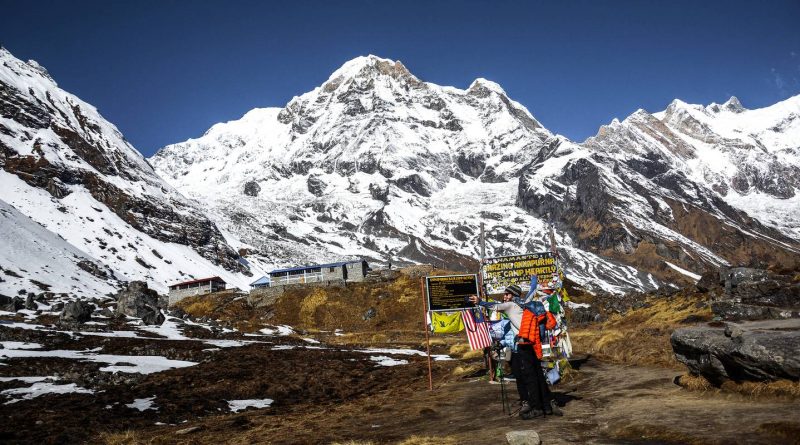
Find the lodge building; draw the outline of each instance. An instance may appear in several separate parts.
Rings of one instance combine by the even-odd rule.
[[[169,286],[169,304],[170,306],[185,298],[191,296],[202,295],[227,289],[226,288],[226,282],[218,276],[199,279],[174,284]]]
[[[363,282],[369,269],[366,260],[354,261],[342,262],[286,268],[273,270],[269,274],[250,284],[252,290],[266,287],[277,287],[296,284],[306,284],[340,282]]]

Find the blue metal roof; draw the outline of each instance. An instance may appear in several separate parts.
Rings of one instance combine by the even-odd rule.
[[[332,267],[336,267],[354,263],[360,263],[363,261],[359,260],[360,261],[351,261],[332,263],[316,265],[301,266],[289,268],[279,269],[274,270],[268,273],[271,275],[277,273],[296,271],[319,268]]]
[[[262,277],[255,281],[251,283],[250,282],[250,286],[253,286],[261,284],[266,284],[271,283],[271,280],[269,276],[262,276]]]

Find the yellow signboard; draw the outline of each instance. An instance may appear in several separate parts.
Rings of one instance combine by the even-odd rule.
[[[481,271],[484,287],[487,294],[495,294],[502,293],[507,286],[515,285],[527,285],[530,281],[532,276],[537,276],[539,282],[549,282],[557,271],[556,259],[552,252],[541,252],[528,254],[484,259],[481,267]]]

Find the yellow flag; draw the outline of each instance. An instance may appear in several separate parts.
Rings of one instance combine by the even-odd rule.
[[[434,333],[456,333],[464,330],[464,324],[461,316],[461,312],[431,312],[431,317],[432,329]]]

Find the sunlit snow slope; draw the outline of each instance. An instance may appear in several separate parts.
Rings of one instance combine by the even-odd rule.
[[[151,166],[95,108],[59,88],[43,68],[33,61],[25,63],[13,57],[7,50],[0,48],[0,198],[4,203],[3,233],[11,247],[11,234],[32,239],[14,239],[14,254],[10,254],[4,241],[0,266],[23,276],[22,280],[5,278],[1,293],[12,293],[33,287],[33,280],[55,289],[63,289],[86,294],[109,291],[123,281],[138,279],[148,281],[152,287],[165,292],[167,283],[220,274],[232,284],[246,288],[250,274],[213,223],[191,202],[157,176]],[[55,252],[64,252],[68,258],[81,258],[85,268],[108,273],[92,275],[74,267],[72,260],[54,261]],[[21,227],[33,220],[36,228]],[[62,240],[48,247],[46,240]]]

